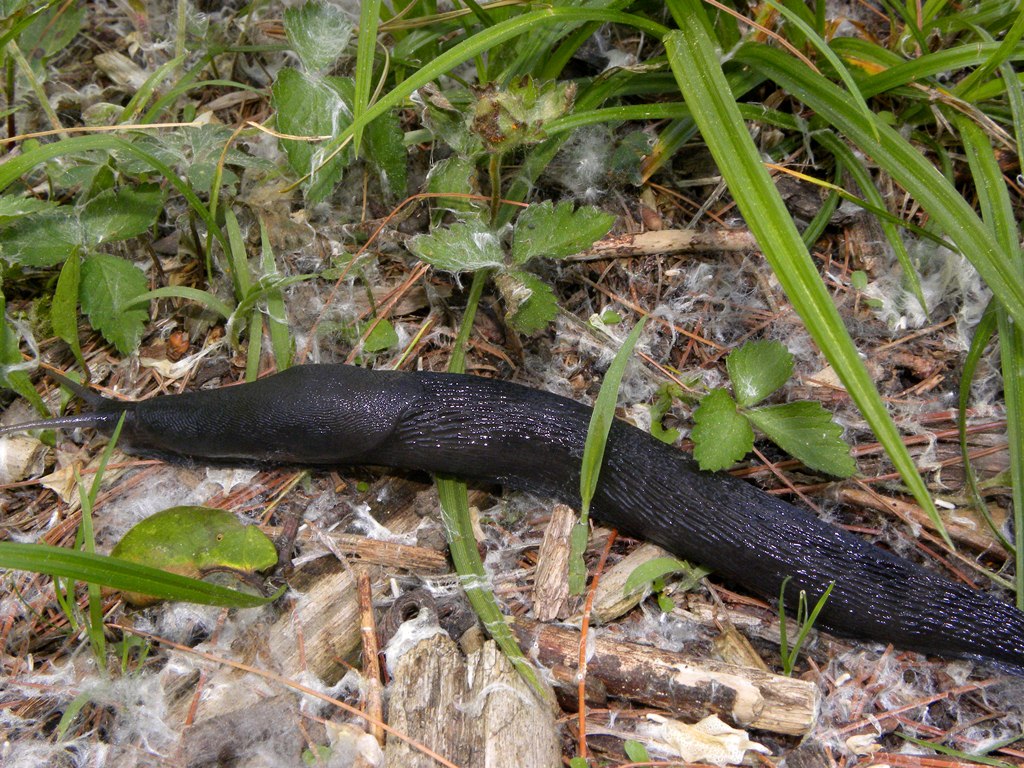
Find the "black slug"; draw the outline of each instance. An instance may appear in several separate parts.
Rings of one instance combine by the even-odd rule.
[[[92,413],[5,428],[0,435],[27,428],[89,426],[111,433],[121,413],[126,413],[120,446],[130,453],[203,462],[261,462],[312,466],[373,465],[417,470],[491,482],[578,504],[580,464],[591,408],[562,397],[513,384],[465,375],[373,371],[342,365],[308,365],[293,368],[250,384],[134,402],[115,401],[84,392]],[[817,624],[838,634],[888,643],[904,649],[980,661],[1007,672],[1024,676],[1024,612],[898,557],[729,475],[701,472],[690,458],[624,422],[616,422],[611,430],[593,508],[593,517],[630,535],[652,541],[766,598],[776,598],[786,578],[786,605],[796,606],[801,589],[815,602],[830,582],[836,583]]]

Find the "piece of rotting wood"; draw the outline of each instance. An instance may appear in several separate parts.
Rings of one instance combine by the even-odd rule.
[[[758,248],[755,239],[749,230],[713,230],[675,229],[609,236],[594,244],[590,249],[569,257],[569,260],[584,261],[686,252],[727,251],[752,251]]]
[[[545,531],[538,555],[538,561],[534,576],[534,611],[539,620],[548,621],[565,616],[569,596],[568,565],[570,550],[570,532],[578,517],[573,509],[565,504],[555,504],[552,509],[551,519]]]
[[[394,668],[389,700],[388,726],[423,744],[457,765],[466,768],[497,768],[507,766],[522,768],[555,768],[560,765],[560,740],[551,705],[535,694],[491,641],[465,659],[455,643],[445,634],[439,633],[422,640],[400,658]],[[388,735],[384,764],[390,768],[433,768],[437,763],[407,743]]]
[[[602,681],[609,695],[671,710],[677,718],[696,721],[712,713],[736,726],[800,736],[809,731],[817,719],[820,705],[820,692],[814,683],[714,661],[698,659],[637,644],[603,639],[597,629],[591,628],[597,635],[586,673]],[[530,620],[516,618],[513,629],[526,655],[548,668],[574,669],[578,655],[579,633],[572,629],[543,625]]]

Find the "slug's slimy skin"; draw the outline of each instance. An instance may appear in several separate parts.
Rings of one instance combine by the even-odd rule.
[[[373,371],[342,365],[299,366],[251,384],[130,403],[89,396],[94,413],[19,427],[91,425],[109,433],[124,412],[120,447],[137,454],[196,461],[281,463],[311,466],[371,465],[418,470],[492,482],[579,505],[579,471],[591,409],[566,398],[508,383],[464,375]],[[593,507],[593,517],[630,535],[652,541],[682,557],[706,565],[733,582],[769,599],[777,597],[786,578],[786,605],[795,607],[802,589],[814,603],[832,581],[836,583],[817,624],[841,635],[894,644],[905,649],[975,660],[1024,676],[1024,612],[895,556],[729,475],[701,472],[690,458],[622,421],[611,429]]]

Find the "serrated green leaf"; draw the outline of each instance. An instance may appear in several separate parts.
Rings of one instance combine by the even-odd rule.
[[[401,197],[405,195],[407,183],[407,150],[404,143],[404,134],[396,113],[388,113],[369,124],[365,133],[367,157],[379,173],[384,191],[393,197]]]
[[[713,389],[703,397],[693,416],[694,424],[691,434],[694,444],[694,456],[703,470],[716,471],[730,467],[745,456],[753,448],[754,434],[746,418],[738,412],[735,402],[725,389]]]
[[[311,76],[289,67],[280,71],[272,87],[272,105],[276,111],[278,128],[282,133],[298,136],[332,136],[346,129],[352,121],[351,103],[354,87],[351,81],[343,78]],[[327,148],[319,142],[281,139],[280,143],[286,152],[290,166],[300,175],[314,174],[309,183],[309,197],[314,198],[313,187],[318,199],[327,194],[338,182],[348,161],[348,152],[341,152],[325,163]]]
[[[394,347],[399,343],[398,335],[392,323],[386,319],[380,319],[375,326],[366,339],[363,345],[363,351],[371,353],[380,352]]]
[[[419,258],[437,268],[454,273],[466,272],[503,265],[504,256],[499,238],[484,225],[477,217],[461,222],[457,222],[450,227],[436,229],[428,234],[415,237],[409,243],[409,249]]]
[[[80,367],[86,369],[78,335],[78,307],[81,266],[79,256],[75,254],[66,260],[61,270],[54,293],[51,308],[51,324],[55,334],[69,345]]]
[[[102,243],[122,240],[143,234],[153,225],[163,209],[164,195],[158,184],[144,184],[139,186],[105,190],[88,201],[84,206],[80,215],[85,245],[94,247]]]
[[[307,2],[302,7],[285,9],[284,18],[285,31],[289,42],[306,69],[313,74],[330,68],[346,49],[352,34],[353,26],[338,6],[317,2]]]
[[[82,238],[81,226],[71,206],[61,206],[60,208],[21,218],[0,233],[0,255],[7,263],[30,267],[43,267],[52,266],[63,261],[78,248]]]
[[[496,274],[495,282],[505,302],[508,323],[522,334],[531,334],[545,329],[557,317],[558,307],[557,300],[551,287],[541,279],[530,273],[523,271]]]
[[[761,401],[780,388],[793,373],[793,357],[781,342],[769,340],[760,340],[747,343],[730,353],[726,361],[729,375],[737,402],[742,406],[751,406]]]
[[[746,412],[747,417],[764,434],[788,453],[810,468],[839,477],[848,477],[856,473],[856,465],[850,454],[850,447],[842,439],[842,428],[831,419],[831,415],[818,402],[798,401],[789,403],[752,409]]]
[[[513,262],[522,265],[534,257],[564,258],[587,249],[608,232],[614,223],[615,217],[588,205],[575,210],[571,202],[564,201],[555,206],[548,200],[538,204],[532,205],[520,215],[515,224],[512,252]]]
[[[128,355],[136,349],[141,338],[148,315],[146,309],[122,309],[122,305],[147,291],[146,276],[136,267],[123,259],[105,254],[92,254],[83,261],[81,273],[80,301],[84,312],[89,316],[91,325],[116,347],[122,355]]]

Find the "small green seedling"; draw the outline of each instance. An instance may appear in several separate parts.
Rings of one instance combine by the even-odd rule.
[[[790,577],[786,577],[780,589],[779,606],[780,632],[780,654],[784,675],[791,676],[800,650],[807,637],[829,597],[831,592],[835,585],[834,581],[830,583],[817,601],[813,609],[808,612],[808,598],[805,590],[801,590],[799,595],[796,620],[799,630],[793,645],[789,645],[787,633],[787,628],[784,606],[785,589]]]
[[[674,601],[665,593],[666,577],[676,574],[682,574],[683,578],[678,588],[683,592],[689,591],[703,578],[712,572],[707,569],[693,565],[673,557],[659,557],[648,561],[635,568],[628,577],[623,589],[624,595],[628,595],[642,588],[649,587],[654,595],[660,609],[667,614],[675,607]]]
[[[235,515],[227,511],[194,506],[181,506],[164,510],[143,520],[128,531],[112,551],[111,556],[127,561],[147,565],[192,578],[203,578],[213,573],[224,572],[245,576],[268,569],[277,563],[277,553],[271,540],[256,527],[243,525]],[[139,593],[125,592],[125,599],[137,607],[152,604],[157,599]]]
[[[695,457],[703,470],[715,471],[728,468],[752,450],[754,442],[753,426],[788,453],[810,468],[838,477],[849,477],[855,473],[856,465],[850,455],[849,445],[841,438],[842,430],[818,402],[798,401],[777,405],[756,405],[781,387],[793,372],[792,356],[780,342],[764,340],[746,343],[727,357],[727,367],[734,395],[721,388],[713,389],[704,396],[694,414],[693,440]]]

